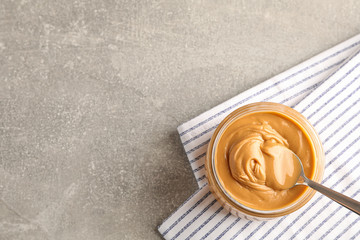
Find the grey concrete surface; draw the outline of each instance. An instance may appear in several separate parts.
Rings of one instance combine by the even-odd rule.
[[[0,239],[162,239],[155,228],[197,189],[196,185],[176,130],[177,126],[229,98],[360,32],[360,1],[230,1],[124,1],[74,0],[52,1],[28,0],[15,1],[1,0],[0,6]]]

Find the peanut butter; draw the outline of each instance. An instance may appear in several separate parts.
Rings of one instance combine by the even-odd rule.
[[[281,114],[273,112],[256,112],[241,117],[232,122],[224,131],[220,137],[215,154],[215,166],[218,177],[222,185],[229,194],[236,200],[246,206],[260,210],[273,210],[285,207],[298,199],[307,189],[303,186],[298,186],[291,188],[298,179],[300,168],[291,150],[299,156],[303,164],[305,175],[311,178],[314,173],[314,148],[305,131],[296,123],[291,119]]]

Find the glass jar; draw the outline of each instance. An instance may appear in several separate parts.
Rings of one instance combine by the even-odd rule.
[[[303,206],[312,198],[316,191],[308,187],[302,195],[295,201],[283,208],[272,210],[260,210],[248,207],[234,199],[225,189],[221,184],[217,175],[215,165],[215,154],[220,137],[227,127],[234,121],[248,114],[254,113],[269,112],[280,114],[288,118],[303,130],[304,134],[306,134],[313,148],[314,156],[314,174],[310,179],[316,182],[321,182],[324,172],[325,160],[322,144],[318,135],[313,127],[305,117],[295,110],[287,106],[277,103],[263,102],[259,102],[246,105],[239,108],[231,113],[219,124],[212,137],[209,144],[205,162],[206,174],[209,184],[211,190],[217,199],[223,206],[223,207],[236,216],[252,220],[267,220],[287,215],[297,210]]]

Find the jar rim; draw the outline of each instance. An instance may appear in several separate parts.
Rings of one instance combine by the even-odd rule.
[[[308,139],[311,141],[314,153],[315,161],[315,167],[312,179],[318,182],[322,180],[324,168],[324,154],[321,142],[319,137],[313,126],[310,123],[302,114],[287,106],[282,104],[269,102],[258,102],[243,106],[230,113],[218,126],[213,135],[209,144],[208,153],[211,152],[211,156],[207,156],[206,162],[208,162],[208,157],[211,157],[211,170],[217,186],[226,197],[229,200],[238,207],[251,215],[262,216],[282,216],[290,213],[298,209],[307,203],[311,199],[315,192],[313,189],[309,188],[297,199],[292,203],[282,208],[270,210],[261,210],[249,207],[241,203],[232,197],[226,190],[222,184],[217,173],[215,161],[215,155],[218,143],[223,133],[231,123],[240,117],[250,114],[261,112],[273,112],[285,116],[291,120],[301,128],[302,128],[304,133],[308,135]]]

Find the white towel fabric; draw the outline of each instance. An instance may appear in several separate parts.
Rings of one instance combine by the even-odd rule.
[[[313,125],[319,134],[325,150],[326,162],[323,184],[331,188],[354,198],[360,201],[360,153],[360,78],[360,34],[318,55],[305,62],[250,89],[221,104],[178,127],[181,140],[200,188],[157,228],[165,239],[309,239],[353,239],[360,237],[359,216],[318,193],[301,209],[287,216],[268,221],[250,221],[235,217],[221,207],[209,190],[205,176],[204,161],[207,146],[215,129],[225,116],[240,106],[254,102],[265,101],[281,103],[292,107],[304,115]]]

